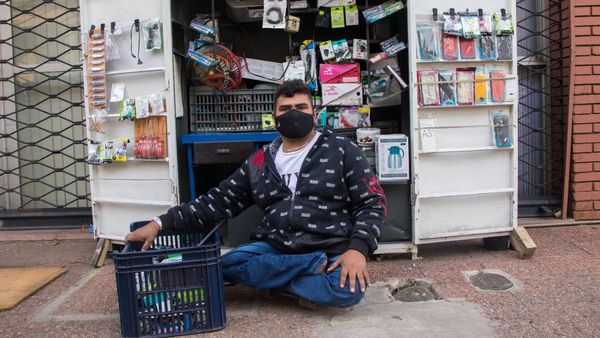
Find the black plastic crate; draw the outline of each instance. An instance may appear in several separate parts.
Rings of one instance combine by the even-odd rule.
[[[179,233],[162,231],[148,251],[141,251],[142,242],[129,243],[123,253],[114,252],[114,257],[122,337],[159,337],[194,334],[222,329],[226,322],[223,287],[223,280],[220,262],[220,246],[219,242],[201,245],[201,235],[197,233]],[[131,231],[143,226],[147,221],[130,224]]]
[[[252,132],[270,130],[274,130],[274,126],[269,123],[274,108],[273,99],[277,86],[266,86],[261,88],[220,91],[204,86],[192,86],[189,91],[190,113],[190,132],[194,133],[213,132]],[[263,127],[263,116],[266,125]]]

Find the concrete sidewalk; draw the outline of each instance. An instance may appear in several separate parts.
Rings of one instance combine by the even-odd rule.
[[[268,300],[259,298],[254,290],[239,286],[226,288],[228,324],[224,330],[200,336],[205,337],[423,337],[513,337],[517,336],[546,337],[560,336],[583,337],[597,336],[600,328],[600,227],[594,226],[529,229],[530,234],[540,248],[531,260],[519,260],[513,251],[492,252],[483,250],[480,240],[420,246],[421,261],[412,261],[402,257],[371,262],[369,266],[374,284],[361,304],[349,310],[327,309],[313,311],[298,307],[293,301],[283,298]],[[95,248],[94,240],[1,241],[4,233],[0,232],[0,267],[66,266],[69,272],[10,311],[0,313],[0,336],[53,337],[64,336],[119,337],[118,307],[116,298],[114,268],[110,259],[104,268],[94,269],[88,263]],[[411,278],[428,281],[441,299],[422,302],[408,303],[395,300],[391,292],[398,283]],[[495,292],[479,291],[465,278],[465,271],[496,270],[510,277],[515,286],[508,291]]]

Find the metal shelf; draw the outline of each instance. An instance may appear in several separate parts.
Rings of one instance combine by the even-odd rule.
[[[419,154],[428,154],[447,153],[470,152],[488,151],[505,150],[511,150],[514,148],[512,147],[503,147],[485,146],[483,147],[472,147],[450,148],[441,148],[434,151],[428,152],[419,151]]]
[[[514,105],[514,102],[502,102],[500,103],[491,103],[476,105],[462,105],[440,106],[428,106],[418,107],[418,109],[451,109],[455,108],[466,109],[474,109],[478,108],[495,107],[509,107]]]
[[[418,199],[423,199],[442,198],[451,197],[472,196],[479,195],[494,194],[511,193],[515,191],[513,188],[503,188],[499,189],[492,189],[478,190],[466,192],[458,192],[436,193],[416,195]]]

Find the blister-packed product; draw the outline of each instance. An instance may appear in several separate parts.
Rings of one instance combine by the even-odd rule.
[[[513,146],[511,131],[510,118],[508,113],[504,112],[492,112],[490,116],[492,127],[493,143],[495,147],[502,148],[509,148]]]

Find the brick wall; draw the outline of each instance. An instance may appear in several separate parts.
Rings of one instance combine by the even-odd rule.
[[[570,195],[572,215],[576,220],[600,219],[600,0],[570,0],[572,13],[570,13],[571,26],[574,41],[569,41],[573,49],[571,65],[573,93],[569,104],[573,105],[572,152],[570,184]]]

